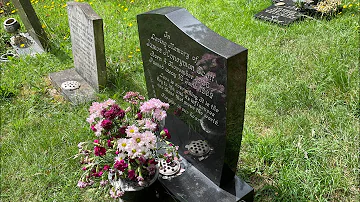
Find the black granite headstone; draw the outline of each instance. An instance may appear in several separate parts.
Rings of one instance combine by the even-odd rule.
[[[184,174],[194,178],[196,171],[204,175],[206,179],[187,179],[193,182],[206,184],[211,182],[221,187],[226,186],[233,181],[237,165],[241,141],[244,115],[247,63],[247,49],[236,44],[218,35],[196,19],[186,9],[174,7],[167,7],[137,15],[140,42],[147,87],[149,97],[156,97],[170,104],[166,125],[172,135],[171,141],[179,147],[180,154],[197,169]],[[193,141],[203,141],[210,146],[211,151],[203,155],[197,155],[193,152],[188,152],[192,149],[187,146]],[[201,154],[203,145],[198,145],[198,150]],[[176,183],[186,182],[180,180]],[[252,191],[251,186],[248,192]]]
[[[259,13],[255,14],[255,18],[256,18],[272,22],[277,23],[281,25],[288,25],[296,21],[301,19],[303,15],[295,5],[293,1],[291,0],[286,0],[280,1],[278,0],[273,2],[276,3],[272,5],[265,9]]]

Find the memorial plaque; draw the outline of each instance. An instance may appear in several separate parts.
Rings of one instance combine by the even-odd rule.
[[[67,98],[75,104],[95,99],[95,93],[106,86],[106,66],[103,29],[103,22],[100,16],[95,13],[89,4],[85,3],[72,2],[68,2],[67,5],[73,55],[74,63],[75,68],[55,73],[50,74],[50,78],[57,87],[61,87],[64,82],[72,81],[79,82],[80,88],[73,89],[61,88],[62,91],[66,98]]]
[[[288,25],[296,21],[301,19],[303,15],[295,5],[293,1],[291,0],[286,0],[282,1],[274,1],[275,3],[254,16],[256,18],[272,22],[277,23],[281,25]]]
[[[167,7],[145,13],[137,16],[142,57],[148,93],[149,97],[156,97],[170,104],[165,125],[172,134],[171,142],[179,146],[180,154],[216,185],[224,185],[233,179],[237,165],[242,133],[244,113],[247,65],[247,49],[220,36],[193,17],[189,12],[182,8],[172,7]],[[233,172],[228,172],[228,166]]]

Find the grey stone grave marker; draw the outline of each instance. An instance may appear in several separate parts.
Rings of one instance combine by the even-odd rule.
[[[86,3],[68,2],[67,4],[68,14],[68,18],[70,29],[72,48],[74,63],[74,68],[55,73],[50,73],[50,78],[55,85],[61,88],[62,92],[65,96],[67,98],[75,104],[95,99],[95,93],[106,86],[106,66],[103,29],[103,22],[101,17],[94,12],[90,5]],[[67,83],[68,85],[64,84],[68,81],[77,81],[74,83]],[[77,84],[81,86],[78,88]]]
[[[20,37],[23,37],[26,42],[21,42],[26,45],[24,47],[20,47],[21,44],[18,44],[17,41],[20,38],[16,38],[16,36],[11,37],[10,42],[12,46],[19,55],[34,55],[37,53],[41,53],[48,49],[49,44],[47,36],[38,18],[34,9],[31,4],[30,0],[12,0],[14,6],[18,9],[18,13],[28,33],[19,33]]]
[[[253,189],[235,175],[238,160],[241,141],[244,117],[247,64],[247,49],[232,42],[218,35],[196,19],[186,9],[175,7],[167,7],[141,14],[137,16],[142,57],[148,93],[149,97],[156,97],[170,104],[165,125],[172,134],[171,142],[179,146],[179,151],[184,159],[182,164],[186,167],[186,171],[181,175],[170,180],[160,179],[161,183],[181,201],[253,201]]]

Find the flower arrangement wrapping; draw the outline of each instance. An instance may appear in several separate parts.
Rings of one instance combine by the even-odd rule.
[[[124,110],[115,101],[110,99],[102,103],[94,102],[89,110],[90,115],[87,119],[91,129],[94,132],[96,139],[91,142],[82,142],[78,144],[79,150],[77,157],[81,158],[83,174],[78,182],[78,188],[95,187],[93,184],[99,183],[99,188],[110,188],[110,193],[111,197],[116,198],[121,197],[126,190],[123,190],[117,186],[112,186],[111,181],[122,180],[128,181],[139,186],[147,186],[149,181],[157,172],[157,166],[159,158],[169,161],[178,159],[177,147],[167,141],[171,137],[169,132],[165,127],[160,131],[166,116],[166,111],[169,107],[169,104],[162,102],[158,99],[153,98],[147,101],[137,92],[127,92],[123,99],[131,105]],[[156,146],[161,142],[161,147]],[[160,154],[159,150],[163,151]]]

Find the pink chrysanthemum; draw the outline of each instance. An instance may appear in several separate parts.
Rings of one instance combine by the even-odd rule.
[[[134,125],[130,125],[132,126],[128,126],[125,132],[126,132],[126,133],[128,137],[132,137],[134,134],[138,133],[139,129]]]
[[[129,141],[130,140],[125,138],[121,138],[116,142],[118,143],[117,148],[118,146],[119,151],[126,151],[130,146]]]
[[[116,101],[111,99],[106,100],[104,103],[103,101],[103,105],[105,105],[105,107],[110,106],[114,104],[115,104]]]
[[[132,136],[133,141],[134,141],[140,146],[145,145],[145,141],[146,139],[144,135],[140,133],[137,133]]]
[[[93,102],[91,107],[89,109],[90,114],[97,114],[99,115],[103,108],[103,104],[97,102]]]
[[[156,128],[157,126],[158,125],[149,119],[146,119],[145,122],[145,126],[144,124],[145,129],[150,129],[148,130],[154,131]]]
[[[165,110],[157,109],[155,109],[153,116],[156,120],[161,121],[166,118],[167,115]]]

